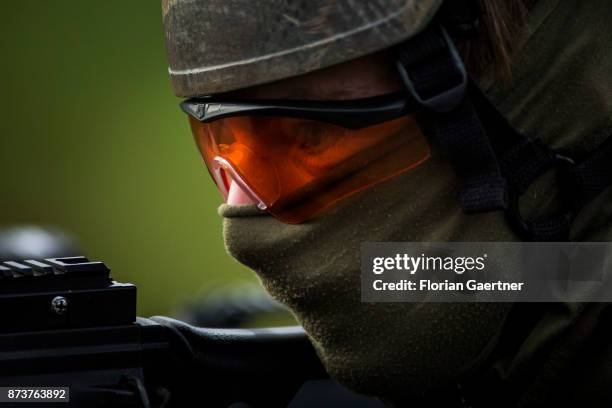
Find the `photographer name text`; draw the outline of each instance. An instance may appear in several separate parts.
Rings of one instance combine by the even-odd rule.
[[[398,272],[413,277],[418,273],[454,273],[456,277],[468,272],[478,273],[486,270],[487,253],[478,256],[454,257],[428,256],[421,254],[417,256],[412,256],[404,253],[389,257],[378,257],[372,258],[371,271],[374,275],[380,275],[390,271]],[[487,281],[475,279],[461,281],[433,279],[396,279],[388,282],[382,279],[376,279],[372,281],[372,290],[377,291],[440,291],[458,292],[517,291],[523,290],[524,282]]]

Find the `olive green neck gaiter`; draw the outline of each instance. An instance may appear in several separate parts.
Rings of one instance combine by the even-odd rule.
[[[284,224],[250,206],[221,206],[219,212],[224,218],[224,237],[229,254],[256,272],[269,292],[289,307],[309,334],[330,374],[357,391],[387,397],[400,393],[417,394],[454,384],[484,369],[481,362],[490,360],[511,304],[361,303],[360,298],[360,244],[365,241],[513,241],[519,238],[509,230],[502,212],[465,215],[457,204],[457,181],[446,159],[434,149],[433,158],[417,168],[358,194],[311,222],[298,225]],[[576,151],[589,150],[602,141],[612,128],[612,55],[609,51],[611,2],[592,2],[540,0],[533,9],[529,25],[530,35],[517,58],[513,87],[509,89],[486,89],[487,94],[514,126],[529,136],[539,138],[553,147]],[[493,364],[504,379],[518,375],[534,356],[543,353],[553,339],[566,332],[582,309],[581,305],[556,305],[547,309],[511,355],[503,355]],[[574,238],[581,240],[612,240],[612,206],[601,205],[604,198],[599,197],[577,220]],[[527,214],[544,213],[554,200],[554,188],[551,178],[545,177],[526,193]]]

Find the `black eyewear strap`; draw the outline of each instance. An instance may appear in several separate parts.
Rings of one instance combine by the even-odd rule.
[[[321,121],[352,129],[362,128],[398,118],[416,111],[422,108],[420,104],[406,92],[397,92],[379,96],[360,99],[333,101],[295,100],[269,100],[261,99],[257,100],[235,99],[211,96],[213,97],[193,98],[185,101],[180,104],[183,111],[201,122],[211,122],[215,120],[230,117],[250,115],[287,117]]]

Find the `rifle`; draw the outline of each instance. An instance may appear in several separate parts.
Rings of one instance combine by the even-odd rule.
[[[141,318],[136,316],[136,285],[114,281],[105,263],[79,256],[36,260],[7,261],[0,263],[0,306],[5,311],[0,318],[0,386],[18,390],[27,387],[67,387],[66,398],[32,406],[87,407],[182,407],[198,405],[209,407],[283,407],[295,400],[295,392],[303,393],[305,383],[319,384],[318,390],[305,391],[309,399],[322,390],[329,407],[330,401],[341,401],[344,406],[380,407],[379,401],[353,394],[331,383],[312,346],[301,327],[257,329],[216,329],[196,327],[184,322],[166,317]],[[22,393],[8,402],[0,402],[0,406],[24,407],[24,401],[45,401]],[[318,380],[328,382],[322,389]],[[0,401],[6,401],[4,391],[0,396]]]

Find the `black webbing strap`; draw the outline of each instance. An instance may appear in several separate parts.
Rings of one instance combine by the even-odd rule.
[[[453,167],[460,180],[459,200],[465,213],[469,213],[498,210],[507,208],[507,187],[498,165],[496,157],[474,107],[466,96],[467,76],[462,62],[454,45],[442,27],[433,25],[412,39],[398,47],[398,70],[409,92],[433,117],[436,142],[450,158]]]
[[[549,150],[543,145],[537,141],[528,140],[526,138],[511,147],[502,154],[500,160],[500,165],[502,172],[510,184],[518,194],[523,194],[535,179],[553,166],[554,159]]]
[[[468,91],[474,106],[477,111],[495,153],[498,158],[501,171],[508,183],[515,193],[523,194],[532,183],[543,173],[554,166],[562,158],[541,142],[527,137],[519,133],[511,126],[507,120],[491,103],[478,87],[471,82]]]
[[[575,214],[574,208],[566,208],[559,213],[544,216],[531,220],[527,220],[522,217],[519,204],[519,198],[535,180],[547,171],[554,168],[561,170],[561,175],[573,162],[569,158],[559,155],[539,141],[527,137],[517,132],[491,103],[476,85],[472,85],[468,91],[481,118],[485,130],[489,136],[494,150],[499,160],[501,170],[509,186],[509,206],[506,212],[507,217],[510,223],[523,239],[533,241],[569,241],[570,224]]]
[[[504,209],[509,220],[523,239],[537,241],[568,241],[571,223],[583,206],[612,184],[612,137],[608,139],[588,157],[576,165],[572,159],[559,154],[541,143],[518,133],[489,101],[475,84],[467,80],[467,74],[455,47],[444,29],[434,24],[426,30],[398,47],[398,70],[411,96],[432,115],[436,141],[449,157],[455,171],[461,181],[459,199],[464,212],[470,213]],[[559,187],[565,200],[561,203],[562,211],[530,220],[523,219],[520,211],[519,198],[537,178],[551,169],[557,169]]]
[[[570,227],[574,218],[586,204],[612,185],[612,136],[608,138],[579,163],[554,151],[539,141],[527,137],[517,132],[482,93],[476,86],[469,88],[470,94],[499,160],[501,170],[510,186],[510,206],[507,212],[508,218],[525,239],[536,241],[564,241],[569,240]],[[531,220],[526,220],[521,216],[518,199],[536,179],[549,170],[554,168],[558,169],[557,180],[562,199],[560,212]]]
[[[507,209],[507,184],[500,170],[492,147],[475,110],[467,97],[451,112],[435,114],[435,124],[436,142],[445,150],[460,181],[459,201],[465,213],[471,213]]]

